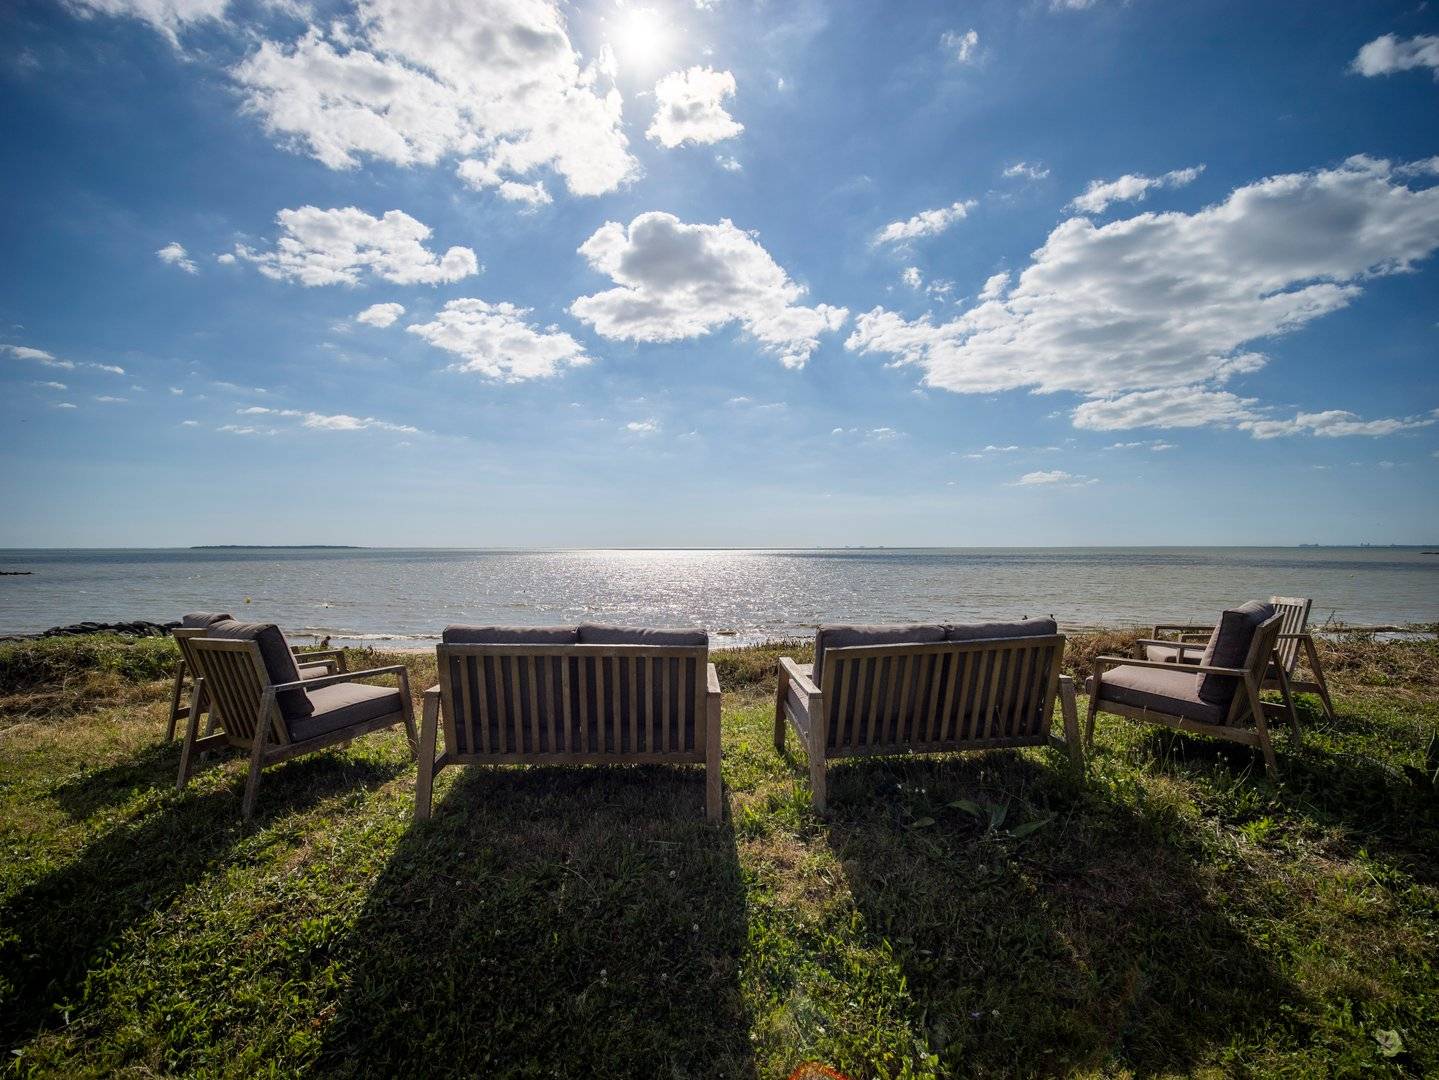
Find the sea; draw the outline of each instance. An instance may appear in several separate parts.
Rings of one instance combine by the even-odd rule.
[[[448,623],[562,625],[587,621],[639,626],[702,626],[717,646],[808,636],[821,623],[989,620],[1053,615],[1065,629],[1143,625],[1159,621],[1210,621],[1226,606],[1273,595],[1313,597],[1313,622],[1387,626],[1439,622],[1439,556],[1416,547],[1102,548],[703,550],[551,550],[313,549],[1,550],[0,635],[15,635],[83,621],[170,621],[191,610],[224,611],[246,620],[276,622],[297,641],[328,639],[337,644],[419,648],[435,641]]]

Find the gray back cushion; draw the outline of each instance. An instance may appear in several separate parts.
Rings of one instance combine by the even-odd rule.
[[[210,625],[206,636],[210,638],[251,641],[257,644],[271,683],[278,684],[299,681],[301,677],[295,658],[283,634],[276,624],[246,623],[229,620]],[[305,691],[299,688],[281,692],[277,697],[282,714],[287,720],[313,715],[314,707]]]
[[[821,626],[816,634],[813,679],[817,686],[824,675],[824,655],[827,649],[875,645],[940,643],[946,640],[946,629],[943,625],[921,624],[883,624],[879,625],[843,625]]]
[[[442,641],[447,644],[512,645],[572,645],[578,643],[578,630],[574,627],[497,626],[480,626],[452,625],[445,628],[442,634]]]
[[[1256,628],[1274,615],[1273,605],[1251,600],[1235,609],[1225,609],[1213,630],[1201,660],[1202,665],[1234,668],[1244,666]],[[1202,675],[1197,695],[1203,701],[1224,707],[1229,705],[1238,689],[1239,681],[1235,676]]]
[[[946,636],[945,640],[953,642],[1050,636],[1058,633],[1057,622],[1051,618],[1038,618],[1015,622],[996,622],[965,624],[949,624],[945,626]]]
[[[226,613],[191,612],[182,615],[181,628],[205,628],[217,622],[233,620],[233,615]]]
[[[697,628],[636,628],[589,624],[581,624],[578,629],[578,643],[586,645],[643,645],[673,647],[708,647],[708,636],[705,630]]]

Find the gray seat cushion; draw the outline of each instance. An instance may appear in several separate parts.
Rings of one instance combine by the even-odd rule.
[[[313,715],[285,723],[293,741],[302,741],[357,725],[391,713],[400,713],[402,706],[400,691],[395,688],[351,682],[339,683],[309,691],[308,696],[314,707]]]
[[[1222,723],[1228,709],[1204,701],[1198,694],[1199,675],[1193,672],[1124,665],[1105,670],[1102,677],[1100,705],[1107,701],[1213,724]],[[1091,676],[1085,683],[1085,692],[1092,695],[1094,680]]]
[[[1275,614],[1272,604],[1250,601],[1237,608],[1224,611],[1214,629],[1201,659],[1203,665],[1233,668],[1243,667],[1256,629]],[[1202,700],[1227,709],[1241,683],[1234,676],[1206,675],[1201,678],[1198,692]]]
[[[210,625],[207,637],[234,640],[253,641],[257,643],[271,683],[278,684],[299,681],[301,677],[295,658],[283,634],[275,624],[246,623],[230,620]],[[303,689],[282,691],[277,697],[282,714],[287,720],[310,716],[315,710]]]
[[[1057,622],[1051,618],[1038,618],[1015,622],[995,622],[964,624],[945,624],[946,641],[966,641],[1051,636],[1058,633]]]
[[[497,626],[452,625],[445,628],[442,634],[442,642],[448,644],[517,645],[571,645],[579,642],[577,627]]]
[[[697,628],[635,628],[583,623],[578,629],[579,645],[643,645],[673,647],[708,647],[708,636],[705,630]]]
[[[1179,645],[1146,645],[1146,659],[1157,662],[1175,663],[1180,662],[1192,665],[1199,665],[1205,646],[1199,642],[1185,645],[1181,661]]]
[[[871,625],[841,625],[821,626],[816,634],[813,670],[816,681],[824,677],[824,654],[827,649],[876,645],[905,644],[935,644],[946,640],[946,626],[933,624],[875,624]]]
[[[181,621],[181,627],[186,629],[205,628],[217,622],[233,620],[233,616],[227,613],[191,612],[183,615]]]

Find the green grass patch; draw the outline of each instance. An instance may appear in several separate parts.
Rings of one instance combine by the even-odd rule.
[[[235,754],[215,755],[184,794],[173,791],[179,747],[162,743],[172,646],[161,640],[77,639],[0,646],[0,1034],[13,1076],[189,1075],[778,1077],[817,1059],[852,1077],[1029,1076],[1424,1076],[1439,1073],[1439,798],[1427,779],[1426,749],[1439,721],[1432,644],[1359,641],[1338,668],[1335,722],[1304,700],[1302,747],[1278,735],[1282,783],[1270,784],[1248,750],[1103,717],[1086,773],[1049,749],[867,761],[833,766],[829,816],[811,813],[803,750],[772,748],[773,661],[786,647],[721,651],[727,820],[719,828],[703,822],[701,772],[666,767],[450,769],[440,776],[433,821],[412,822],[414,767],[397,732],[268,770],[252,825],[238,818],[245,763]],[[350,668],[405,661],[417,692],[434,681],[433,656],[352,653]],[[1123,645],[1080,638],[1077,658]],[[52,681],[87,690],[58,697]]]

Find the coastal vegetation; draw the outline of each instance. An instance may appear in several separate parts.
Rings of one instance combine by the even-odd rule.
[[[1439,647],[1432,636],[1393,641],[1342,633],[1321,642],[1338,714],[1333,722],[1302,698],[1303,747],[1279,734],[1281,781],[1272,785],[1248,750],[1101,716],[1087,771],[1044,749],[849,763],[832,768],[830,814],[812,813],[801,748],[781,757],[772,748],[774,665],[781,653],[808,659],[805,642],[721,651],[727,820],[715,828],[698,814],[698,768],[452,769],[438,781],[432,822],[412,822],[414,768],[400,733],[381,734],[274,769],[252,825],[238,815],[245,763],[235,755],[214,756],[183,795],[173,791],[179,747],[161,740],[176,650],[170,639],[94,636],[0,643],[0,1037],[12,1076],[201,1075],[785,1076],[804,1060],[820,1060],[851,1077],[1079,1075],[1421,1076],[1439,1074],[1439,746]],[[1133,633],[1071,635],[1066,666],[1081,681],[1094,655],[1127,651]],[[351,653],[351,669],[404,662],[417,692],[434,682],[434,654]]]

